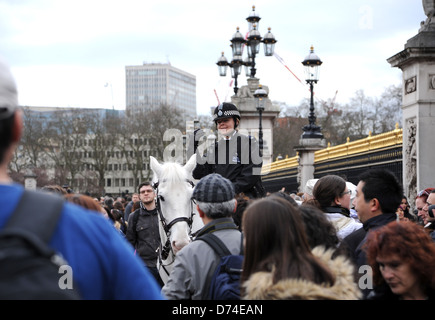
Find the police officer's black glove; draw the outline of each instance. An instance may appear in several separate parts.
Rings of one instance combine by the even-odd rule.
[[[199,143],[199,141],[202,137],[204,134],[204,132],[200,129],[196,129],[193,134],[194,140],[194,153],[196,153]]]

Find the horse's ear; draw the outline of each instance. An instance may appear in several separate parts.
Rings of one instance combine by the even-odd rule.
[[[162,169],[162,165],[152,156],[150,156],[150,167],[153,172],[154,172],[157,177],[159,177]]]
[[[184,166],[185,170],[191,173],[194,169],[196,165],[196,154],[193,154],[188,161]]]

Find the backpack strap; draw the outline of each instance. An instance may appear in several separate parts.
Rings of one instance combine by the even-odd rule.
[[[198,238],[195,239],[197,240],[201,240],[207,243],[221,258],[225,256],[231,255],[231,253],[226,246],[218,237],[211,233],[208,233]]]
[[[3,230],[19,229],[33,234],[46,243],[50,241],[56,227],[61,214],[64,203],[63,198],[54,194],[40,191],[32,191],[24,190],[23,194],[15,210],[7,222]]]
[[[134,231],[136,232],[136,227],[138,222],[139,216],[139,215],[141,208],[140,208],[136,210],[131,214],[133,214],[132,221],[132,226]]]

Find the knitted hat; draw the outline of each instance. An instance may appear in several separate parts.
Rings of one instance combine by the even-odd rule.
[[[200,202],[213,203],[225,202],[234,199],[235,195],[234,187],[230,180],[227,179],[218,174],[213,173],[206,176],[201,179],[196,186],[193,192],[192,198]]]
[[[17,108],[18,104],[17,91],[15,82],[10,70],[8,66],[0,56],[0,119],[4,119],[10,116],[14,113]]]

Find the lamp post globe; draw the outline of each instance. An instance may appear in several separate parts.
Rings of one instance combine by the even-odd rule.
[[[320,59],[314,52],[313,46],[310,47],[310,52],[302,62],[305,70],[305,78],[307,83],[310,87],[310,111],[308,119],[310,123],[302,128],[303,131],[302,138],[318,138],[323,139],[323,135],[321,132],[321,127],[316,124],[316,118],[314,110],[314,83],[318,84],[317,83],[319,79],[319,66],[323,63]]]
[[[228,62],[223,52],[217,63],[219,67],[219,72],[220,76],[226,76],[227,67],[232,68],[232,76],[235,80],[235,84],[234,91],[236,95],[238,91],[237,84],[237,78],[241,71],[241,66],[245,66],[246,77],[255,78],[256,72],[255,64],[256,65],[255,59],[260,50],[260,44],[264,43],[265,56],[272,56],[274,53],[274,46],[277,41],[271,32],[271,28],[269,28],[263,39],[259,31],[259,23],[261,18],[255,10],[255,6],[252,6],[252,11],[246,19],[248,22],[248,34],[245,40],[238,26],[231,40],[231,45],[233,57],[232,61]],[[248,57],[243,60],[243,49],[246,45]]]
[[[253,95],[256,100],[257,105],[256,108],[259,113],[259,144],[260,152],[262,155],[263,151],[263,141],[262,120],[262,114],[265,108],[265,100],[268,96],[267,92],[262,87],[262,85],[259,85],[258,89],[255,91]]]

